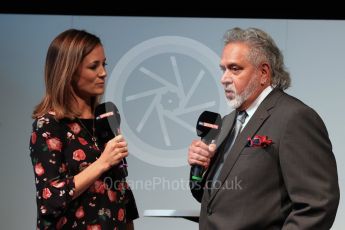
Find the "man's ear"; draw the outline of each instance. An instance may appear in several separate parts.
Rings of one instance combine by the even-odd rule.
[[[266,85],[264,84],[270,83],[271,79],[271,71],[270,67],[268,63],[262,63],[260,66],[260,70],[261,76],[260,81],[261,85]]]

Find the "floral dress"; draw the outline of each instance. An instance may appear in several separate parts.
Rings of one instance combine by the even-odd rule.
[[[67,119],[55,120],[54,114],[47,114],[36,119],[33,123],[33,129],[30,142],[30,154],[34,170],[36,189],[37,213],[37,229],[125,229],[126,223],[138,218],[138,212],[133,194],[125,180],[119,176],[120,174],[115,166],[99,178],[85,191],[79,196],[72,200],[73,194],[75,189],[74,176],[76,175],[97,159],[102,152],[92,140],[90,132],[84,128],[92,129],[92,119],[87,119],[73,120]]]

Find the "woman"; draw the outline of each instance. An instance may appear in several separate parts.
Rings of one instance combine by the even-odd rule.
[[[106,74],[106,60],[103,47],[98,37],[83,30],[69,29],[57,36],[52,42],[47,53],[45,69],[45,77],[46,91],[42,101],[38,104],[33,112],[33,130],[30,142],[30,152],[35,176],[37,208],[37,229],[134,229],[133,220],[138,218],[138,213],[133,195],[125,180],[116,177],[117,164],[128,155],[127,144],[122,135],[118,135],[107,143],[104,149],[99,147],[94,132],[94,110],[98,103],[100,95],[104,94]]]

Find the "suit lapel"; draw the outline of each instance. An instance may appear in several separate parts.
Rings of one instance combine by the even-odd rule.
[[[224,117],[223,121],[222,122],[221,131],[216,141],[217,144],[217,148],[221,146],[226,138],[227,136],[230,132],[233,126],[235,121],[236,112],[235,110],[228,115],[229,116]]]
[[[275,89],[269,94],[259,106],[254,114],[242,131],[238,136],[227,158],[224,163],[223,167],[219,176],[219,180],[223,186],[225,180],[229,174],[237,160],[244,147],[246,146],[248,137],[252,137],[256,134],[258,130],[270,115],[269,111],[275,104],[280,96],[284,93],[280,90]],[[216,189],[211,195],[210,199],[212,200],[217,193],[219,189]],[[232,122],[234,121],[235,113],[228,116],[232,115]],[[227,133],[226,133],[224,138],[223,137],[222,141],[226,138]],[[231,124],[228,133],[232,126]],[[223,125],[228,125],[227,123]]]
[[[207,171],[207,175],[206,179],[208,180],[209,179],[208,176],[213,175],[213,171],[215,170],[214,164],[216,163],[218,155],[218,151],[222,151],[223,145],[225,143],[223,143],[227,136],[230,132],[234,124],[236,112],[235,110],[223,118],[221,128],[220,134],[218,136],[216,140],[217,151],[216,154],[217,154],[211,161],[211,163],[209,168]]]
[[[205,180],[208,181],[209,181],[209,176],[214,174],[215,169],[216,171],[217,164],[217,160],[219,156],[219,151],[222,151],[224,143],[223,143],[227,136],[230,132],[233,127],[235,121],[236,111],[234,110],[228,115],[224,117],[222,121],[221,130],[219,135],[216,140],[216,144],[217,148],[216,156],[212,158],[210,166],[208,170],[207,169],[207,174]],[[210,197],[211,191],[210,189],[207,189],[207,199],[211,198]]]

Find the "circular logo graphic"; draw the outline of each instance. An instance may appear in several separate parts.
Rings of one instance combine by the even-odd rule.
[[[187,165],[187,157],[188,147],[193,139],[197,139],[196,130],[196,123],[200,114],[206,110],[220,113],[226,110],[226,103],[219,103],[225,99],[220,81],[221,73],[219,67],[219,57],[211,49],[199,42],[185,37],[175,36],[162,36],[147,40],[135,46],[123,56],[114,68],[108,81],[105,96],[105,101],[111,101],[118,106],[121,116],[121,130],[129,144],[129,152],[143,161],[160,167],[177,167]]]

